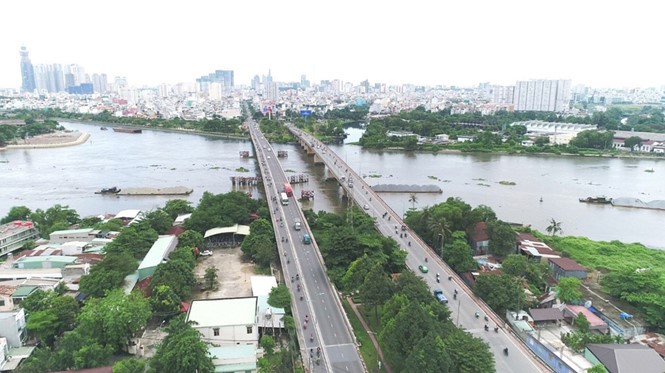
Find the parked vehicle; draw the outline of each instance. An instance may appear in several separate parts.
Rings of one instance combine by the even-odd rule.
[[[213,254],[211,250],[206,250],[202,252],[199,254],[202,256],[212,256]]]

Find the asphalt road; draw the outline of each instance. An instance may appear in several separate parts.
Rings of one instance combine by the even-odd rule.
[[[496,371],[500,373],[547,372],[551,371],[532,355],[518,338],[512,335],[510,329],[506,329],[502,320],[498,317],[464,285],[459,277],[423,242],[409,229],[402,231],[403,220],[371,189],[369,185],[340,158],[326,146],[308,134],[290,126],[291,132],[307,141],[325,163],[329,171],[333,173],[348,195],[367,213],[375,218],[377,227],[381,233],[394,239],[408,253],[406,263],[408,267],[424,279],[432,291],[440,288],[449,301],[452,322],[488,343],[496,361]],[[422,273],[419,269],[420,264],[428,267],[428,273]],[[503,351],[506,346],[509,352],[507,357]],[[458,291],[457,299],[454,299],[454,290]],[[440,273],[440,280],[437,282],[436,273]],[[489,326],[489,331],[484,330],[485,323]],[[479,318],[474,317],[476,312],[480,314]],[[486,314],[490,320],[483,320]],[[498,332],[493,331],[498,326]]]
[[[255,122],[250,120],[248,123],[262,174],[276,233],[277,242],[287,284],[294,295],[293,302],[293,314],[296,321],[303,360],[310,371],[317,372],[364,372],[365,368],[356,345],[355,339],[336,291],[329,280],[318,248],[295,197],[290,197],[288,206],[281,205],[280,193],[284,191],[284,185],[287,181],[275,152],[259,130]],[[312,238],[312,244],[303,244],[303,236],[307,232]],[[300,219],[302,227],[299,231],[294,228],[295,219]],[[320,359],[317,353],[318,347],[322,348]]]

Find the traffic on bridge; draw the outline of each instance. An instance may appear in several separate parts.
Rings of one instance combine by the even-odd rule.
[[[336,178],[344,189],[347,196],[374,218],[378,230],[383,234],[392,238],[408,253],[406,263],[411,270],[421,275],[432,291],[441,290],[437,295],[447,298],[453,322],[459,327],[486,341],[495,357],[497,372],[503,373],[542,372],[552,371],[543,364],[513,335],[511,330],[483,301],[476,297],[472,291],[440,257],[410,229],[405,225],[403,221],[362,178],[338,156],[325,145],[309,134],[291,125],[288,129],[303,142],[327,168],[328,175]]]
[[[306,371],[311,372],[365,372],[366,369],[359,352],[352,329],[343,308],[337,291],[329,281],[324,263],[310,229],[294,196],[292,189],[271,145],[267,141],[259,129],[257,123],[249,118],[248,123],[258,162],[264,181],[265,190],[275,231],[280,259],[284,273],[285,281],[292,293],[292,311],[296,324],[299,343]]]

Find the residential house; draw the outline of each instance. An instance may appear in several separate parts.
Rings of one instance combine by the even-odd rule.
[[[584,356],[586,359],[595,364],[602,364],[609,373],[631,373],[635,372],[646,373],[661,373],[665,372],[665,361],[653,350],[649,347],[637,344],[588,344],[585,349]]]
[[[277,282],[275,276],[250,276],[252,295],[257,297],[258,305],[258,314],[257,321],[258,327],[262,329],[262,335],[268,334],[273,335],[281,332],[281,330],[285,328],[284,322],[285,310],[282,308],[273,307],[268,304],[268,299],[271,289],[277,287]]]
[[[239,345],[250,345],[257,349],[259,336],[257,322],[258,303],[256,297],[245,297],[241,298],[211,299],[192,300],[186,320],[197,322],[193,327],[202,334],[202,339],[220,346]]]
[[[18,259],[12,264],[12,268],[23,269],[38,269],[59,268],[63,268],[67,265],[74,264],[77,259],[75,256],[25,256]]]
[[[19,304],[31,294],[35,291],[39,289],[39,286],[33,285],[19,285],[12,295],[12,301],[14,305],[18,305]]]
[[[24,309],[18,308],[16,311],[0,312],[0,337],[6,338],[10,347],[21,347],[27,336],[26,327],[26,322]]]
[[[92,228],[86,228],[82,229],[66,230],[55,231],[49,235],[49,244],[62,244],[68,242],[74,241],[78,241],[89,242],[96,238],[100,231]]]
[[[575,277],[581,280],[586,279],[587,275],[587,270],[583,267],[573,260],[569,258],[562,257],[560,258],[549,258],[549,265],[555,278],[558,280],[565,277]]]
[[[538,308],[534,309],[532,308],[528,310],[528,311],[532,318],[535,325],[538,326],[544,326],[551,325],[555,326],[560,325],[560,323],[564,318],[562,309],[556,308]]]
[[[559,258],[560,256],[546,244],[537,239],[536,237],[529,233],[517,233],[517,252],[528,257],[528,259],[539,262],[543,262],[551,258]]]
[[[6,311],[10,311],[14,309],[14,305],[12,295],[16,290],[17,286],[9,286],[4,284],[0,286],[0,312]]]
[[[470,245],[473,253],[473,255],[483,255],[488,252],[489,244],[489,236],[487,232],[487,226],[486,222],[480,222],[475,224],[473,230],[469,236]]]

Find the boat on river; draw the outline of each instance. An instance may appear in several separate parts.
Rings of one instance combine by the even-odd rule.
[[[95,192],[95,194],[116,194],[120,192],[122,190],[118,188],[114,186],[115,187],[108,188],[104,188],[99,191]]]
[[[113,132],[128,133],[138,134],[142,133],[142,129],[133,128],[121,127],[117,127],[113,128]]]
[[[609,204],[612,202],[612,198],[610,198],[603,196],[597,196],[595,197],[579,198],[579,202],[585,203],[600,204]]]
[[[101,127],[100,130],[108,130],[108,128],[106,127]]]

